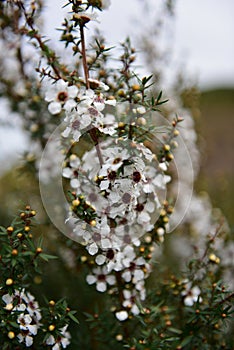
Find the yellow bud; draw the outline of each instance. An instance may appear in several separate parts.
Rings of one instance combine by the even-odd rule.
[[[20,240],[23,236],[23,234],[22,233],[18,233],[17,236]]]
[[[49,305],[53,307],[54,305],[55,307],[55,301],[54,300],[50,300],[49,303]]]
[[[9,339],[13,339],[15,337],[15,333],[13,331],[9,331],[8,333],[8,337]]]
[[[121,334],[117,334],[116,337],[117,342],[118,341],[122,341],[123,339],[123,335]]]
[[[145,242],[147,243],[151,243],[152,239],[153,238],[149,235],[145,237]]]
[[[18,250],[17,249],[13,249],[11,253],[13,256],[17,256],[18,254]]]
[[[42,279],[41,276],[38,275],[34,277],[34,283],[39,285],[40,284],[42,283]]]
[[[39,129],[39,125],[35,123],[30,126],[30,131],[33,133],[37,132]]]
[[[210,262],[218,264],[220,263],[220,258],[215,255],[216,254],[212,253],[209,255],[209,258]]]
[[[174,136],[178,136],[179,134],[179,132],[176,128],[174,131]]]
[[[24,228],[25,232],[29,232],[30,231],[30,227],[29,226],[25,226]]]
[[[147,123],[145,118],[143,117],[139,117],[137,120],[137,124],[139,125],[143,125],[142,126],[146,125],[146,123]]]
[[[94,227],[96,226],[96,220],[91,220],[90,223],[91,226]]]
[[[13,309],[13,305],[14,304],[10,303],[6,305],[5,308],[7,311],[11,311]]]
[[[7,229],[8,234],[9,233],[12,233],[14,230],[15,229],[11,226],[10,225]]]
[[[42,253],[42,248],[40,247],[39,246],[36,250],[37,255],[38,254]]]
[[[86,262],[87,261],[87,257],[85,256],[81,256],[81,262]]]
[[[6,285],[9,286],[13,284],[14,283],[13,279],[9,278],[6,280]]]
[[[169,155],[168,153],[166,157],[168,161],[175,159],[174,158],[173,154],[171,153],[169,153]]]
[[[75,207],[79,206],[80,205],[80,201],[77,199],[76,199],[72,201],[72,205]]]
[[[31,213],[32,216],[35,216],[36,215],[36,211],[34,210],[32,210]]]
[[[165,146],[164,144],[164,150],[166,151],[170,151],[171,148],[170,145],[166,144]]]
[[[52,324],[51,326],[50,324],[48,328],[50,332],[54,331],[55,327],[55,325]]]
[[[132,87],[133,92],[134,91],[136,91],[140,90],[140,85],[138,84],[134,84]]]
[[[124,89],[123,91],[122,89],[118,91],[118,96],[122,97],[126,96],[125,95]]]
[[[167,213],[166,213],[165,209],[162,209],[160,212],[160,216],[166,216]]]
[[[70,158],[70,161],[73,161],[77,159],[77,156],[75,154],[71,154],[69,158]]]

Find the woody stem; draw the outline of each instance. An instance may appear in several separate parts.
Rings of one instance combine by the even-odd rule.
[[[91,88],[90,87],[89,80],[89,73],[87,64],[86,51],[85,42],[84,29],[84,25],[81,24],[80,27],[81,44],[82,54],[82,60],[84,72],[86,85],[87,89]]]

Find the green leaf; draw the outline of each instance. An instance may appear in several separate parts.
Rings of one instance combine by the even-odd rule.
[[[74,316],[75,311],[70,311],[68,314],[68,315],[72,321],[73,321],[77,324],[79,324],[79,323],[78,319]]]
[[[182,341],[183,342],[179,345],[182,347],[186,346],[188,344],[192,341],[193,337],[193,335],[191,335],[187,337]]]
[[[56,259],[59,257],[51,255],[42,253],[38,255],[40,256],[39,257],[44,260],[48,262],[48,261],[52,259]]]
[[[180,334],[182,334],[182,331],[178,329],[171,327],[170,327],[167,329],[173,333]]]

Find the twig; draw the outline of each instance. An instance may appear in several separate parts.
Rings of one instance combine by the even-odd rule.
[[[91,88],[90,87],[89,78],[89,73],[87,64],[86,51],[85,43],[84,30],[84,25],[82,24],[80,24],[80,34],[81,38],[82,54],[82,59],[84,72],[86,85],[87,89]]]

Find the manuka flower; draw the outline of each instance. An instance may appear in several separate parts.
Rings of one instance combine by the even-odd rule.
[[[71,111],[76,105],[76,103],[75,99],[78,93],[78,89],[77,86],[73,85],[72,86],[68,86],[68,82],[63,81],[65,80],[60,79],[53,85],[51,89],[46,92],[45,101],[49,102],[48,109],[51,114],[56,115],[54,114],[59,114],[62,110],[63,109],[67,111]]]
[[[110,274],[109,273],[106,267],[105,266],[103,267],[98,267],[93,269],[93,275],[89,274],[86,278],[87,283],[91,285],[92,284],[96,283],[96,287],[97,291],[101,292],[105,292],[107,289],[107,285],[115,285],[116,281],[115,276]]]
[[[197,286],[192,286],[192,283],[187,281],[186,280],[185,286],[185,290],[182,291],[181,294],[183,297],[183,301],[186,306],[191,306],[199,300],[200,303],[202,300],[201,296],[200,298],[201,291],[199,287]]]
[[[59,335],[56,339],[55,336],[51,334],[47,339],[46,342],[46,344],[52,346],[52,350],[60,350],[62,347],[63,349],[65,348],[70,344],[70,340],[71,336],[67,329],[68,326],[67,325],[60,329],[60,337]]]

